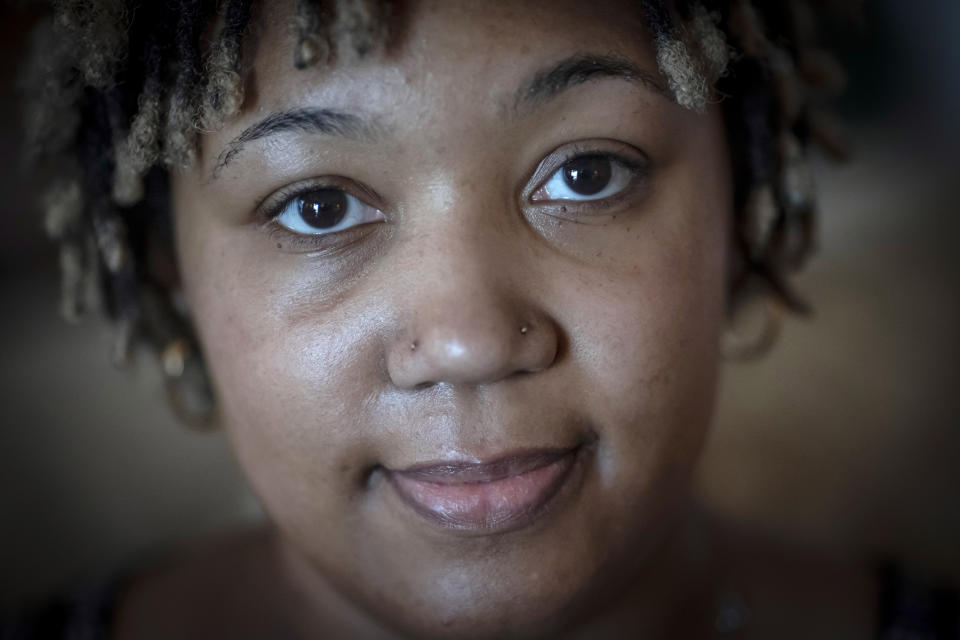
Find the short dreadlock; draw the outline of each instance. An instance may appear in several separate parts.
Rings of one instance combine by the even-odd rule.
[[[154,263],[158,244],[172,244],[169,221],[169,171],[194,163],[198,135],[237,113],[243,104],[243,44],[254,3],[250,0],[172,0],[142,3],[134,0],[56,0],[51,23],[38,34],[28,125],[33,155],[53,164],[56,178],[46,193],[46,229],[60,244],[63,314],[74,320],[92,305],[102,306],[117,325],[115,358],[122,363],[135,341],[156,351],[170,382],[195,377],[199,391],[173,402],[189,414],[203,414],[212,408],[185,308],[171,282]],[[796,312],[806,308],[790,287],[786,276],[801,266],[813,248],[815,214],[811,180],[804,160],[811,140],[830,151],[839,150],[828,120],[816,108],[843,83],[843,74],[829,56],[815,46],[814,14],[808,0],[642,0],[639,4],[653,39],[659,66],[678,105],[701,111],[711,99],[721,99],[734,164],[736,263],[731,290],[731,308],[749,293],[766,292]],[[370,56],[389,42],[391,0],[294,0],[292,67],[302,69],[338,58]]]

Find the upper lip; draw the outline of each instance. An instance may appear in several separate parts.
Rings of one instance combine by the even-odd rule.
[[[568,448],[550,448],[534,449],[506,454],[488,461],[448,460],[422,463],[392,472],[415,481],[449,485],[488,483],[523,474],[551,464],[577,451],[579,446]]]

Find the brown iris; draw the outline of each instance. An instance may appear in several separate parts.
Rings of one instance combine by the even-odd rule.
[[[587,196],[597,194],[609,185],[612,175],[612,165],[609,158],[599,155],[589,155],[575,158],[564,165],[563,170],[564,179],[567,186],[577,194]]]
[[[329,229],[341,222],[347,212],[348,204],[346,193],[338,189],[317,189],[299,196],[300,203],[300,215],[305,222],[312,227],[319,229]]]

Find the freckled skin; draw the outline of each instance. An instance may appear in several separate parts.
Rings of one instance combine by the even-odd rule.
[[[526,116],[505,116],[504,103],[532,72],[576,52],[617,53],[656,74],[655,58],[641,22],[628,2],[405,2],[402,36],[384,57],[295,72],[285,16],[266,21],[257,41],[245,110],[220,130],[203,136],[199,166],[173,179],[176,237],[182,280],[212,374],[226,429],[248,477],[283,537],[292,573],[330,626],[370,633],[483,637],[546,634],[595,623],[610,613],[604,606],[651,577],[644,572],[671,532],[712,412],[724,302],[731,181],[719,107],[695,114],[625,80],[605,79],[574,87]],[[581,484],[539,521],[499,536],[455,536],[409,512],[375,470],[456,457],[487,459],[512,450],[572,446],[590,440]],[[277,238],[256,218],[255,204],[289,183],[334,175],[374,191],[387,221],[348,231],[321,251],[296,251],[297,243]],[[563,211],[533,205],[523,195],[537,166],[555,150],[578,142],[638,148],[653,161],[642,186],[603,210],[566,203]],[[376,142],[341,140],[300,133],[252,143],[213,181],[209,176],[219,151],[240,132],[272,111],[309,105],[342,109],[377,118],[389,133]]]

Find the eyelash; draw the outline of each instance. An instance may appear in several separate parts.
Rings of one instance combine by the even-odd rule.
[[[297,251],[317,251],[340,248],[352,243],[344,242],[345,238],[352,235],[357,239],[356,232],[374,221],[351,225],[341,230],[322,233],[304,233],[293,230],[278,220],[286,210],[300,199],[309,194],[325,190],[334,190],[342,192],[349,200],[370,208],[380,214],[380,210],[367,203],[371,200],[378,200],[377,195],[368,189],[350,182],[351,187],[345,187],[342,178],[304,182],[281,188],[257,205],[256,210],[264,228],[277,243],[277,247]],[[354,191],[363,192],[363,196],[352,195]]]
[[[633,159],[619,153],[599,150],[595,148],[572,149],[556,160],[548,163],[552,154],[539,166],[529,181],[536,180],[535,186],[524,190],[524,200],[544,209],[558,210],[566,214],[572,208],[585,215],[606,210],[632,195],[636,188],[645,184],[650,172],[650,162],[646,155],[636,150],[643,160]],[[282,188],[259,203],[256,208],[264,226],[279,246],[294,250],[313,251],[343,247],[353,243],[345,240],[352,235],[354,240],[359,239],[357,233],[372,225],[374,220],[354,224],[341,230],[318,233],[304,233],[296,231],[278,221],[280,216],[299,199],[309,194],[324,190],[335,190],[343,192],[349,200],[371,208],[382,216],[382,212],[368,202],[381,199],[367,187],[339,178],[299,183]],[[627,180],[615,193],[598,198],[568,199],[536,198],[537,193],[544,192],[549,183],[562,179],[562,173],[574,160],[599,157],[609,161],[615,170],[630,174],[620,178]],[[363,192],[363,196],[352,195],[357,191]]]
[[[569,151],[558,161],[548,164],[550,168],[545,170],[542,164],[535,173],[533,179],[537,179],[535,187],[529,190],[525,198],[543,207],[558,208],[565,212],[572,208],[579,209],[581,214],[606,210],[634,194],[637,188],[645,184],[651,173],[651,163],[646,154],[638,152],[643,159],[629,158],[622,154],[614,152],[586,148]],[[617,169],[624,171],[630,175],[624,177],[627,181],[619,190],[612,194],[598,198],[567,199],[535,198],[538,193],[544,192],[548,184],[559,178],[563,170],[576,160],[588,158],[596,156],[606,159]]]

